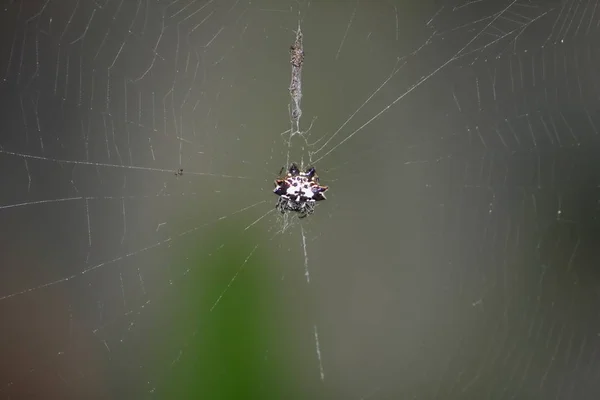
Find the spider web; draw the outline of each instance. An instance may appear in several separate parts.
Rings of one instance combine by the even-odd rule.
[[[594,167],[598,131],[597,92],[599,1],[532,2],[522,1],[421,2],[417,7],[394,2],[168,1],[147,0],[43,1],[5,2],[3,7],[1,193],[0,313],[3,325],[0,392],[7,397],[114,398],[471,398],[595,398],[598,393],[598,276],[595,271],[599,180]],[[330,192],[312,216],[301,221],[294,215],[276,215],[272,183],[280,168],[291,161],[314,165]],[[287,50],[300,30],[303,34],[302,102],[295,103],[286,90],[292,70]],[[302,107],[299,120],[290,118],[293,107]]]

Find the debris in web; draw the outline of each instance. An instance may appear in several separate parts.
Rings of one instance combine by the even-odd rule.
[[[290,62],[292,66],[291,82],[290,83],[289,90],[291,98],[290,109],[291,129],[290,138],[296,134],[300,133],[299,125],[302,112],[301,108],[302,88],[302,68],[304,59],[303,40],[303,36],[299,22],[298,28],[295,32],[296,36],[294,43],[290,47]]]

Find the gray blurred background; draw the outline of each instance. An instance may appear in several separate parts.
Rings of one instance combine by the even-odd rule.
[[[598,1],[422,1],[72,0],[2,1],[0,180],[0,395],[6,398],[107,399],[597,399],[600,394],[599,250],[598,105]],[[274,211],[273,181],[288,159],[317,168],[322,184],[331,186],[327,197],[306,220]],[[289,49],[300,23],[304,38],[301,135],[289,136]]]

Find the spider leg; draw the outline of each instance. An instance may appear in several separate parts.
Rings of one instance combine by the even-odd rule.
[[[298,168],[296,163],[292,163],[289,168],[289,173],[293,176],[297,176],[299,173],[300,172]]]

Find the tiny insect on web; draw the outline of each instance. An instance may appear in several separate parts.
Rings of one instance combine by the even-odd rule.
[[[303,218],[313,213],[317,202],[326,199],[324,193],[328,190],[328,186],[324,186],[320,185],[319,178],[314,167],[307,168],[303,173],[294,162],[289,167],[286,174],[275,180],[275,189],[272,191],[279,196],[275,208],[283,214],[287,212],[295,212],[299,213],[299,218]],[[280,174],[284,171],[282,167]]]

